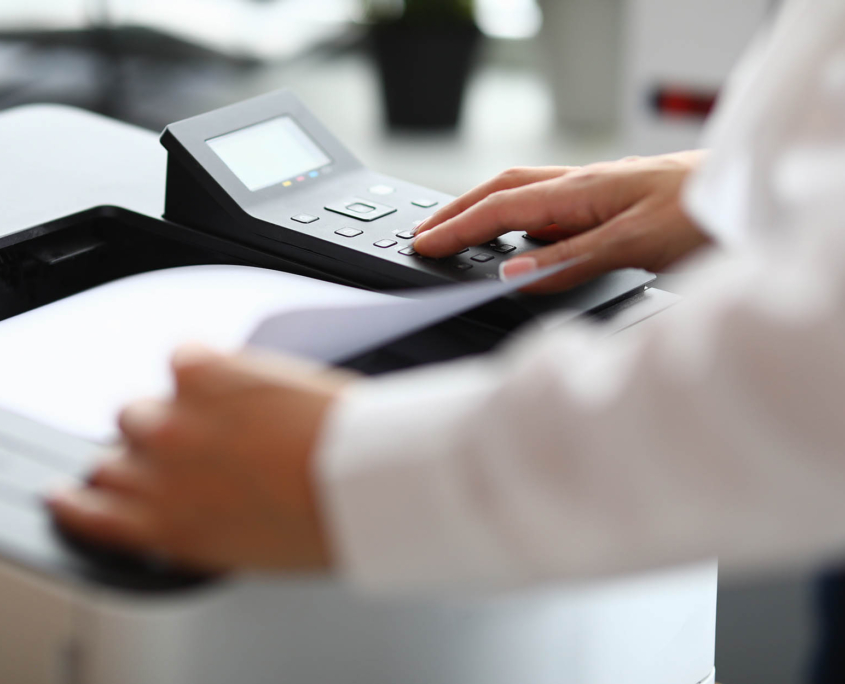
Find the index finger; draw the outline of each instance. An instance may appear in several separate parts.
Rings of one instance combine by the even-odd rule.
[[[494,193],[564,176],[574,170],[574,167],[523,167],[511,169],[476,187],[440,209],[417,227],[416,234],[419,235],[459,215],[485,198]]]
[[[499,191],[487,197],[457,216],[418,236],[414,243],[414,249],[423,255],[436,258],[445,257],[493,239],[505,233],[517,230],[532,231],[555,223],[555,204],[560,200],[557,179],[552,179],[514,189]]]

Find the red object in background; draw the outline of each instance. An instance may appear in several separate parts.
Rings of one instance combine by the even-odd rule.
[[[706,118],[714,109],[719,95],[718,91],[714,91],[671,86],[656,88],[651,98],[654,111],[661,116],[702,119]]]

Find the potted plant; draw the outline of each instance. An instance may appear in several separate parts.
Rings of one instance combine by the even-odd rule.
[[[480,36],[474,17],[474,0],[367,0],[367,13],[372,24],[371,43],[380,74],[388,122],[394,128],[434,129],[455,128],[459,120],[464,91]]]

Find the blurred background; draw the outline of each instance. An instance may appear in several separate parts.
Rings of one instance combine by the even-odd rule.
[[[171,122],[277,88],[291,88],[367,164],[383,172],[456,194],[512,165],[580,164],[632,154],[650,154],[693,147],[732,66],[777,5],[774,0],[183,0],[0,0],[0,109],[45,102],[77,106],[157,131]],[[782,684],[804,681],[813,638],[810,578],[794,577],[721,588],[716,668],[722,682]]]

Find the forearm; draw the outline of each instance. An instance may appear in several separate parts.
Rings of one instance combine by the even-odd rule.
[[[337,406],[320,455],[321,481],[339,556],[353,579],[378,586],[464,582],[504,584],[628,571],[719,555],[726,571],[798,557],[806,561],[845,548],[845,530],[829,523],[845,514],[844,421],[840,421],[845,372],[836,361],[845,338],[840,323],[845,311],[812,308],[813,284],[800,277],[785,281],[776,263],[726,269],[682,309],[641,330],[636,339],[599,344],[594,333],[566,334],[528,340],[502,357],[372,381],[350,392]]]

